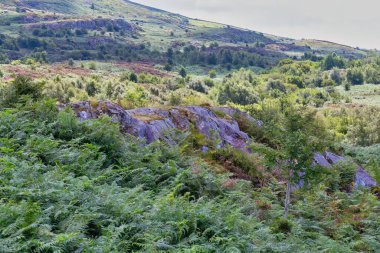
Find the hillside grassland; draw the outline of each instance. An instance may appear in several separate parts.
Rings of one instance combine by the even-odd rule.
[[[361,105],[380,106],[380,90],[378,85],[372,84],[365,84],[363,85],[354,86],[348,91],[344,91],[344,87],[340,87],[339,90],[343,95],[348,97],[351,98],[352,103],[354,104]]]

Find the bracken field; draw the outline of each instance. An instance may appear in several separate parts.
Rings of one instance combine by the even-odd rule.
[[[0,253],[39,252],[43,253],[70,252],[216,252],[380,252],[380,56],[378,52],[317,40],[295,40],[243,29],[227,25],[189,18],[126,1],[44,0],[3,0],[0,4]]]

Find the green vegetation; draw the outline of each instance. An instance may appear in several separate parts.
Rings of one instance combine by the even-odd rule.
[[[38,1],[28,0],[15,2],[8,0],[1,4],[0,37],[0,252],[210,252],[377,252],[380,247],[380,188],[356,188],[354,184],[358,163],[380,184],[380,57],[377,53],[361,50],[323,41],[285,39],[205,21],[195,20],[120,0],[111,1],[55,0]],[[180,108],[178,118],[190,117],[188,131],[179,131],[175,143],[156,142],[146,145],[144,141],[123,133],[114,118],[102,116],[97,119],[81,121],[68,104],[84,100],[95,106],[102,100],[114,102],[127,109],[144,107],[203,106],[249,136],[241,149],[222,144],[214,131],[209,138],[200,133],[192,119],[193,115]],[[346,157],[346,161],[324,168],[313,165],[313,157],[316,151],[330,151]],[[148,124],[161,124],[166,116],[136,114],[135,117]],[[228,114],[219,106],[227,106],[245,112]]]
[[[199,158],[180,153],[181,148],[155,143],[144,147],[136,140],[121,134],[118,126],[106,117],[96,120],[79,122],[70,110],[57,111],[55,101],[41,100],[21,107],[2,110],[0,114],[1,130],[1,174],[0,239],[2,250],[6,252],[44,252],[101,251],[124,252],[200,252],[230,251],[243,252],[277,251],[288,252],[296,250],[347,252],[359,251],[374,252],[380,245],[378,230],[379,222],[377,210],[378,202],[374,195],[366,191],[357,191],[349,195],[334,185],[346,185],[352,177],[352,171],[332,170],[327,176],[334,179],[294,194],[289,216],[285,221],[282,217],[284,189],[280,181],[270,175],[271,167],[260,167],[260,160],[246,158],[246,154],[233,151],[221,154],[228,159],[233,159],[233,165],[251,171],[250,177],[260,179],[261,184],[252,186],[248,182],[229,178],[228,174],[217,175],[212,166]]]

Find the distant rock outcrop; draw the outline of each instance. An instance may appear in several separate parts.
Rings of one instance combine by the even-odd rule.
[[[176,130],[182,131],[186,131],[190,130],[190,126],[208,138],[213,138],[219,141],[219,146],[224,146],[229,145],[235,148],[246,150],[246,145],[252,142],[251,138],[241,130],[238,123],[234,118],[242,116],[252,123],[260,126],[262,122],[256,120],[249,115],[236,109],[223,107],[180,106],[165,108],[142,108],[127,110],[117,104],[111,102],[103,101],[96,102],[82,101],[71,105],[77,116],[82,120],[95,119],[102,115],[109,115],[114,121],[119,122],[123,131],[142,139],[145,139],[147,143],[151,143],[157,140],[161,140],[171,144],[175,144],[175,138]],[[314,157],[315,164],[328,168],[342,161],[348,161],[348,159],[329,152],[322,154],[317,152]],[[374,179],[360,166],[357,164],[357,172],[355,178],[355,188],[364,187],[373,187],[377,185]]]

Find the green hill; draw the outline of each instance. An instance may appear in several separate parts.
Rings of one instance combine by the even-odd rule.
[[[62,1],[46,0],[41,1],[33,0],[7,0],[0,4],[0,9],[2,16],[0,23],[0,49],[11,60],[20,59],[31,56],[39,51],[46,51],[49,55],[49,61],[53,62],[79,58],[84,59],[142,60],[147,59],[162,63],[166,61],[166,51],[170,48],[181,51],[186,47],[196,51],[202,50],[207,52],[196,52],[204,58],[201,62],[193,62],[177,61],[181,65],[203,64],[220,64],[209,55],[214,53],[219,54],[222,49],[227,50],[232,54],[241,51],[245,52],[250,59],[248,65],[259,67],[266,67],[287,56],[299,57],[307,53],[312,53],[318,55],[334,52],[347,57],[361,57],[365,55],[365,51],[327,42],[316,42],[298,41],[216,23],[193,19],[137,4],[129,1],[119,0],[110,1],[106,0],[91,1],[85,0]]]

